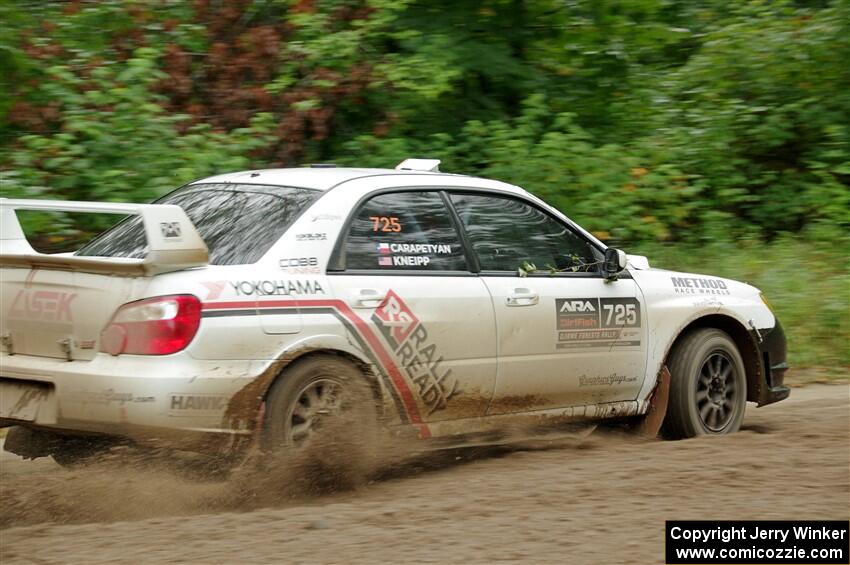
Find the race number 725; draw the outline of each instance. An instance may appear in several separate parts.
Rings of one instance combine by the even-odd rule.
[[[639,326],[639,319],[638,302],[627,299],[617,299],[609,300],[603,299],[601,304],[602,310],[602,318],[603,326],[608,327],[626,327]]]
[[[402,227],[397,216],[372,216],[368,219],[373,222],[373,232],[402,232]]]

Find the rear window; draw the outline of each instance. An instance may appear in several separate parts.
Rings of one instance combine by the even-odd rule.
[[[257,262],[281,236],[303,210],[321,195],[319,191],[298,188],[257,185],[217,184],[189,185],[157,200],[156,204],[176,204],[183,208],[208,246],[212,265],[250,264]],[[146,252],[146,240],[140,217],[132,216],[106,231],[77,251],[76,255],[142,258]]]

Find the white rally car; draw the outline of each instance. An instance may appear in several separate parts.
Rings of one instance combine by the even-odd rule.
[[[611,419],[639,420],[654,411],[663,435],[676,438],[737,431],[748,400],[762,406],[788,397],[784,333],[758,289],[743,283],[710,276],[650,269],[646,259],[608,247],[556,210],[519,187],[493,180],[438,172],[437,161],[409,159],[393,170],[325,166],[230,173],[193,182],[148,205],[2,199],[2,353],[0,357],[0,426],[12,426],[5,448],[28,457],[48,455],[69,463],[90,452],[92,440],[116,440],[235,455],[254,445],[297,446],[346,407],[344,391],[360,391],[357,422],[374,419],[384,429],[445,445],[498,439],[514,426]],[[35,253],[19,227],[17,209],[121,214],[128,217],[72,254]]]

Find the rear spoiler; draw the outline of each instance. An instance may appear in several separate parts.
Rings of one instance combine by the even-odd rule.
[[[207,265],[209,256],[207,246],[182,208],[176,205],[113,203],[10,199],[0,198],[0,267],[53,269],[136,276],[147,276]],[[147,255],[141,259],[117,257],[86,257],[63,254],[42,254],[34,250],[26,239],[17,216],[16,210],[35,210],[59,212],[100,213],[140,216],[147,239]]]

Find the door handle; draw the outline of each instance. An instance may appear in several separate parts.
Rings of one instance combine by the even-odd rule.
[[[510,307],[527,306],[535,305],[539,303],[539,296],[537,292],[527,288],[515,288],[510,292],[506,298],[506,305]]]
[[[386,292],[375,289],[367,288],[354,290],[354,295],[353,306],[356,308],[377,308],[383,301],[386,297]]]

